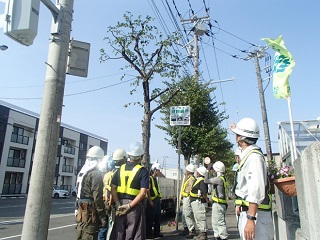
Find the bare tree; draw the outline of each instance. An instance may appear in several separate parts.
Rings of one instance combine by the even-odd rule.
[[[159,88],[150,89],[150,84],[151,80],[156,81],[155,76],[157,76],[157,81],[166,82],[173,81],[178,77],[179,71],[182,65],[179,53],[173,49],[173,44],[177,41],[179,36],[174,33],[171,35],[164,37],[155,26],[151,25],[152,19],[149,15],[144,19],[139,15],[137,19],[133,19],[133,15],[129,12],[124,13],[124,22],[118,22],[116,26],[110,26],[107,31],[111,36],[105,37],[109,47],[112,48],[114,56],[110,57],[106,50],[101,49],[101,55],[100,60],[103,62],[112,59],[123,59],[128,63],[121,69],[130,68],[135,70],[138,74],[134,82],[131,84],[133,88],[130,92],[132,95],[136,90],[136,88],[141,84],[143,92],[143,105],[139,102],[134,103],[144,108],[144,114],[142,122],[142,141],[145,152],[143,162],[149,168],[150,160],[150,155],[149,151],[151,131],[151,122],[153,114],[171,101],[171,99],[179,92],[179,88],[173,91],[168,88],[163,89]],[[165,99],[165,101],[159,101],[159,97],[165,94],[169,95]],[[131,103],[125,105],[129,106]]]

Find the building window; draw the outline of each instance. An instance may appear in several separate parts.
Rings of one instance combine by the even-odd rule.
[[[85,148],[85,144],[82,142],[80,142],[79,147],[80,150],[84,150]]]
[[[20,194],[21,192],[22,185],[23,173],[11,172],[6,172],[5,174],[4,183],[3,187],[2,194]]]
[[[69,153],[67,154],[75,155],[75,148],[71,146],[64,146],[64,153]]]
[[[62,172],[74,173],[73,172],[74,167],[70,165],[63,165],[62,168]]]
[[[24,129],[20,127],[14,126],[13,125],[13,129],[11,137],[11,142],[12,142],[28,145],[29,139],[29,137],[28,136],[24,136]]]
[[[85,161],[86,160],[80,159],[78,159],[78,166],[82,167],[84,165]]]
[[[18,149],[10,148],[9,153],[8,159],[7,162],[7,166],[16,167],[24,168],[25,167],[26,157],[26,150],[24,149]]]

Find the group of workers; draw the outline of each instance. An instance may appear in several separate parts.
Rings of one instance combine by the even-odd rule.
[[[235,198],[235,211],[237,216],[238,228],[241,239],[246,240],[270,240],[274,239],[274,230],[272,218],[271,207],[272,199],[270,191],[270,183],[267,176],[267,168],[264,156],[261,149],[256,143],[260,135],[259,127],[253,119],[249,118],[243,118],[236,125],[233,123],[230,129],[236,136],[236,141],[238,148],[235,153],[237,163],[233,169],[236,173],[234,190]],[[207,198],[208,190],[207,184],[212,185],[212,228],[215,240],[228,239],[227,225],[225,219],[226,211],[228,206],[227,202],[226,179],[224,176],[225,166],[221,161],[216,161],[212,166],[204,167],[200,167],[195,170],[193,165],[188,165],[185,170],[184,182],[181,190],[182,200],[182,221],[184,228],[182,235],[190,239],[207,240],[207,226],[205,208],[210,199]],[[209,178],[209,173],[212,169],[214,173],[214,178]],[[196,227],[199,231],[199,235],[196,234]]]
[[[141,143],[133,143],[129,148],[128,154],[122,149],[116,149],[108,165],[110,171],[105,174],[104,179],[98,166],[104,156],[103,150],[99,147],[95,146],[89,149],[85,163],[78,175],[77,182],[77,201],[76,212],[77,224],[76,231],[78,240],[115,239],[119,240],[132,239],[138,240],[151,239],[164,236],[160,233],[160,220],[161,210],[160,203],[161,193],[156,179],[160,172],[160,165],[156,163],[151,166],[150,172],[140,164],[144,153]],[[239,161],[236,171],[236,181],[234,191],[236,197],[235,202],[238,219],[238,227],[240,235],[243,240],[272,240],[274,235],[273,223],[271,213],[271,202],[270,185],[268,181],[265,159],[260,148],[256,144],[259,137],[259,127],[253,119],[245,118],[230,127],[231,131],[235,133],[239,151],[238,155]],[[213,165],[203,166],[195,169],[194,165],[190,164],[186,166],[184,179],[181,190],[183,234],[187,239],[208,240],[207,233],[206,207],[209,202],[208,195],[208,185],[212,185],[212,224],[215,240],[229,239],[225,217],[227,206],[227,194],[226,179],[224,175],[225,165],[220,161],[216,161]]]
[[[182,220],[184,228],[181,234],[185,236],[188,239],[193,239],[194,237],[198,240],[207,240],[207,229],[208,231],[206,216],[206,207],[211,202],[208,198],[208,184],[211,184],[213,189],[212,194],[212,227],[216,239],[228,239],[227,226],[225,220],[225,214],[227,206],[226,180],[224,176],[225,166],[220,160],[211,165],[207,167],[202,166],[196,169],[192,163],[188,165],[185,170],[184,182],[181,189],[182,203]],[[209,179],[209,172],[213,170],[215,176]],[[197,236],[196,227],[200,231]]]
[[[129,146],[129,150],[128,154],[124,149],[117,149],[112,156],[105,155],[102,147],[94,146],[88,150],[86,162],[79,173],[77,179],[77,197],[75,214],[77,219],[76,234],[78,240],[97,240],[113,239],[122,240],[129,239],[144,240],[148,238],[155,238],[164,236],[160,232],[160,220],[161,210],[160,203],[161,193],[156,178],[160,172],[160,166],[157,162],[151,166],[150,172],[140,164],[144,153],[143,147],[140,143],[136,142]]]

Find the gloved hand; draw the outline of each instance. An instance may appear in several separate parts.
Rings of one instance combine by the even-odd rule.
[[[78,210],[76,208],[74,213],[75,215],[75,216],[76,218],[78,214]]]
[[[131,208],[129,203],[124,205],[119,206],[116,210],[116,214],[117,216],[121,216],[127,214],[130,210]]]

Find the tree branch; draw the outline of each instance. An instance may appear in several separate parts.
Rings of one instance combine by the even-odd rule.
[[[179,87],[178,89],[176,89],[168,99],[162,103],[157,106],[157,107],[150,111],[150,116],[151,116],[157,111],[168,104],[181,90]]]
[[[170,88],[167,88],[155,96],[151,98],[150,99],[149,101],[151,102],[160,96],[164,93],[170,90],[168,89]]]

